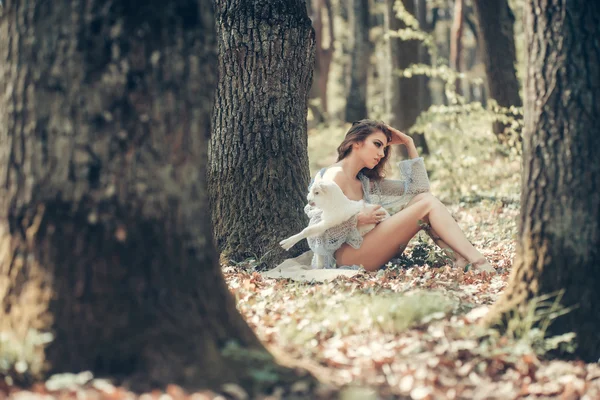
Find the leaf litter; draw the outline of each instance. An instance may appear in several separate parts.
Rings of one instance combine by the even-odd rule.
[[[600,364],[545,359],[530,341],[504,337],[480,324],[506,286],[515,251],[517,207],[499,210],[497,204],[489,204],[494,213],[481,204],[473,208],[457,206],[450,209],[461,225],[475,226],[473,230],[466,232],[472,241],[497,268],[499,275],[479,274],[450,267],[432,268],[427,265],[388,269],[373,273],[363,272],[353,277],[341,277],[329,283],[301,283],[263,278],[259,273],[224,266],[224,274],[231,290],[238,300],[238,308],[264,343],[296,359],[318,364],[324,372],[320,378],[338,388],[369,388],[373,398],[451,399],[518,399],[525,398],[600,399]]]
[[[503,337],[479,324],[506,286],[515,250],[515,238],[518,209],[507,207],[498,211],[498,206],[491,203],[494,213],[480,203],[477,207],[468,209],[460,205],[450,208],[460,225],[473,227],[465,233],[496,267],[499,275],[477,274],[448,266],[433,268],[426,264],[403,267],[391,266],[376,273],[363,272],[353,277],[341,277],[329,283],[301,283],[266,278],[241,264],[223,266],[224,277],[237,302],[237,307],[261,340],[275,354],[283,354],[316,373],[324,384],[311,392],[300,383],[292,388],[276,388],[273,392],[257,398],[273,400],[288,398],[289,393],[296,393],[294,398],[323,399],[327,398],[356,399],[600,399],[600,364],[572,361],[546,360],[528,341]],[[0,379],[0,398],[26,399],[30,398],[61,399],[221,400],[250,398],[243,388],[232,384],[218,392],[207,391],[188,393],[176,385],[146,393],[133,393],[108,381],[94,378],[87,373],[60,375],[23,390]]]

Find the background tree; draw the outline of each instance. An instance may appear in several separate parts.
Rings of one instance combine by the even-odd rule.
[[[204,169],[216,76],[214,18],[210,0],[176,0],[140,3],[129,1],[38,1],[7,1],[0,19],[0,144],[0,300],[0,329],[24,341],[29,329],[53,333],[54,339],[44,352],[53,372],[90,370],[96,375],[125,378],[150,385],[180,384],[187,388],[216,387],[228,381],[255,388],[251,368],[275,368],[272,360],[238,312],[222,277],[212,239]]]
[[[514,16],[507,0],[473,0],[473,4],[478,23],[480,51],[484,62],[489,92],[489,97],[495,100],[499,106],[508,108],[512,106],[522,107],[522,103],[519,91],[519,83],[516,73],[516,55],[514,39]],[[506,127],[504,123],[498,121],[493,124],[493,132],[498,135],[503,134]],[[505,140],[502,136],[498,136],[501,141]]]
[[[311,106],[311,110],[318,121],[322,122],[326,120],[328,115],[328,88],[329,74],[335,49],[335,39],[336,41],[333,9],[331,0],[313,0],[306,3],[311,5],[311,18],[315,33],[315,61],[313,75],[313,81],[310,92],[311,99],[319,99],[319,106]]]
[[[437,18],[437,8],[432,8],[431,13],[431,22],[428,18],[428,8],[426,0],[417,0],[416,5],[418,22],[421,30],[429,34],[433,32]],[[419,83],[419,108],[422,112],[427,110],[433,103],[429,83],[430,79],[427,75],[422,74],[417,76]],[[419,63],[425,65],[431,65],[432,60],[429,49],[423,43],[419,43]]]
[[[400,71],[420,62],[420,42],[416,40],[404,40],[393,33],[408,26],[397,16],[397,11],[399,5],[414,18],[417,18],[415,0],[397,0],[397,5],[395,0],[386,0],[388,25],[392,34],[389,39],[390,53],[390,61],[392,65],[392,76],[388,86],[388,91],[390,110],[390,124],[402,131],[409,133],[410,127],[414,125],[421,111],[420,90],[424,88],[417,74],[410,77],[403,77],[399,75]],[[423,154],[428,154],[429,150],[424,134],[411,134],[417,147],[421,148]],[[404,151],[405,147],[401,146],[400,151]]]
[[[600,163],[595,150],[600,147],[600,102],[595,100],[600,96],[600,44],[594,39],[600,37],[600,9],[596,4],[582,0],[569,2],[530,0],[526,5],[527,75],[525,85],[525,117],[522,191],[518,249],[509,285],[490,316],[492,323],[510,318],[512,312],[522,313],[532,298],[565,290],[561,305],[575,309],[553,321],[549,333],[553,335],[569,332],[576,332],[578,345],[575,355],[590,362],[596,362],[600,356],[600,293],[598,289],[600,282]]]
[[[464,0],[455,0],[453,14],[453,22],[451,30],[450,47],[450,56],[449,63],[451,68],[458,73],[462,72],[463,48],[462,42],[464,26]],[[458,78],[455,83],[456,91],[458,94],[462,94],[462,81]]]
[[[345,116],[346,122],[351,122],[368,117],[367,100],[367,87],[368,75],[371,59],[372,50],[369,38],[370,19],[369,8],[369,0],[349,0],[350,4],[348,8],[349,19],[349,27],[352,33],[350,43],[350,62],[348,76],[348,92],[346,97]]]
[[[486,95],[485,70],[481,55],[482,51],[480,50],[477,23],[472,4],[468,1],[464,6],[464,23],[469,29],[464,31],[463,39],[464,65],[464,69],[469,78],[464,83],[467,89],[463,95],[468,102],[480,102],[484,108],[487,104]],[[476,83],[475,78],[480,78]],[[484,81],[481,83],[477,82],[480,80]]]
[[[218,247],[226,257],[236,260],[257,257],[268,263],[288,255],[277,245],[280,240],[303,229],[308,221],[303,211],[309,178],[307,147],[307,107],[314,57],[314,35],[304,1],[240,0],[218,0],[215,2],[219,56],[219,77],[213,117],[213,132],[210,143],[209,168],[209,190],[212,208],[214,229]],[[303,242],[293,248],[296,253],[308,249]]]

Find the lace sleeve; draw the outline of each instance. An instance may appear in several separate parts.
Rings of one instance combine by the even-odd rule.
[[[429,191],[430,187],[429,181],[423,158],[419,157],[418,158],[401,161],[398,165],[403,179],[397,180],[385,179],[377,183],[379,187],[382,196],[394,196],[413,195]]]

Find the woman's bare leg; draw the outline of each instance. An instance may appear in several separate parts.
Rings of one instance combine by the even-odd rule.
[[[435,231],[441,239],[445,243],[456,253],[471,262],[482,259],[483,255],[472,246],[456,222],[442,203],[429,193],[423,193],[414,197],[406,208],[380,223],[364,237],[362,245],[359,249],[355,249],[348,245],[344,245],[334,254],[339,265],[362,265],[365,269],[373,271],[379,268],[392,258],[401,246],[406,244],[420,230],[419,221],[428,219]]]
[[[433,233],[440,238],[441,247],[446,247],[450,249],[458,256],[468,261],[473,262],[485,258],[470,242],[466,237],[463,232],[446,207],[439,200],[429,193],[423,193],[414,197],[409,204],[415,204],[423,201],[431,203],[431,209],[425,219],[431,226]]]
[[[441,238],[431,225],[428,215],[424,219],[428,226],[423,229],[427,234],[434,242],[435,244],[443,250],[447,250],[444,252],[453,260],[454,266],[461,269],[465,267],[469,262],[460,254],[456,252],[445,242]],[[406,205],[415,204],[413,203],[420,200],[414,198]]]
[[[406,245],[410,240],[421,228],[417,222],[422,219],[427,215],[430,210],[430,204],[427,202],[419,202],[409,206],[378,224],[374,229],[364,236],[362,244],[360,248],[356,249],[346,244],[342,245],[335,253],[336,260],[339,265],[361,265],[366,269],[372,271],[376,270],[390,260],[398,251],[401,247]]]
[[[425,220],[428,225],[422,228],[426,233],[434,242],[437,246],[441,248],[444,252],[452,261],[455,267],[462,269],[469,263],[466,259],[459,254],[453,251],[450,246],[445,243],[439,236],[431,226],[426,218]],[[400,257],[404,252],[408,244],[407,243],[402,244],[393,257],[394,258]]]
[[[455,267],[460,268],[464,268],[469,262],[461,255],[453,250],[448,244],[443,241],[431,226],[423,229],[434,242],[437,246],[441,248],[447,256],[451,258]]]

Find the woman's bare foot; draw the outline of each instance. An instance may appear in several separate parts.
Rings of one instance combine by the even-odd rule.
[[[463,270],[469,263],[467,260],[461,257],[459,258],[458,258],[453,262],[453,266],[456,268]]]
[[[469,261],[462,256],[448,248],[442,248],[442,250],[445,254],[451,261],[452,268],[453,267],[459,269],[464,270],[466,266],[470,264]]]
[[[482,258],[478,260],[471,263],[472,268],[479,271],[483,272],[492,273],[496,273],[496,272],[495,268],[484,258]]]

